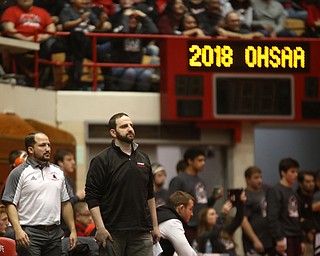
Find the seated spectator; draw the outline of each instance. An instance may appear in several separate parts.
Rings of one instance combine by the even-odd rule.
[[[231,11],[226,15],[224,24],[222,27],[218,27],[217,30],[218,34],[221,36],[233,37],[238,38],[246,39],[259,38],[265,36],[260,32],[253,32],[246,26],[241,24],[239,14],[235,11]]]
[[[160,34],[181,34],[181,31],[179,31],[179,26],[183,17],[184,14],[186,13],[187,9],[182,0],[169,0],[163,13],[160,17],[157,24]]]
[[[57,30],[61,32],[62,28],[61,24],[59,24],[59,16],[62,10],[67,4],[66,0],[34,0],[34,6],[36,6],[45,9],[50,15],[55,25]]]
[[[301,5],[307,10],[306,29],[306,33],[305,35],[309,37],[320,37],[320,5],[315,2],[317,1],[311,0],[307,0]]]
[[[79,83],[82,75],[82,64],[85,57],[92,59],[92,42],[91,38],[86,36],[87,33],[93,31],[107,31],[111,29],[111,23],[105,19],[105,15],[101,21],[94,13],[90,7],[91,1],[87,2],[80,0],[73,0],[70,6],[65,7],[62,11],[60,15],[60,21],[62,25],[64,31],[69,31],[70,35],[65,43],[66,47],[67,55],[72,62],[74,62],[74,67],[69,70],[70,83],[69,84],[69,89],[75,89]],[[102,54],[97,54],[99,62],[106,62],[106,55]]]
[[[5,206],[1,202],[0,205],[0,236],[4,236],[9,225],[9,221]]]
[[[21,149],[17,149],[10,151],[10,152],[8,156],[8,162],[12,170],[20,165],[26,161],[27,157],[27,153],[25,150]],[[14,239],[14,231],[11,225],[8,228],[7,226],[4,236],[9,238]],[[6,178],[3,183],[0,194],[2,199],[4,190],[7,180],[7,178]],[[1,203],[0,205],[1,207]]]
[[[198,23],[195,16],[194,15],[190,13],[186,13],[183,17],[181,21],[180,30],[181,31],[183,35],[197,37],[206,37],[205,33],[199,28]]]
[[[218,35],[217,34],[217,27],[222,25],[223,21],[223,17],[222,12],[220,0],[205,0],[205,12],[200,13],[196,16],[199,24],[199,27],[204,31],[205,35],[212,36]]]
[[[198,217],[198,235],[197,239],[198,243],[198,251],[202,253],[226,253],[231,256],[236,256],[236,246],[233,240],[233,235],[237,228],[241,226],[243,215],[244,202],[246,201],[246,197],[244,192],[242,192],[239,201],[231,201],[232,199],[227,200],[223,206],[221,210],[221,214],[222,215],[218,216],[214,208],[205,208],[200,211]],[[234,204],[237,211],[235,216],[232,220],[230,224],[227,224],[228,221],[227,218]],[[207,251],[206,247],[210,241],[211,252]]]
[[[6,9],[1,18],[1,22],[3,27],[3,34],[7,36],[22,40],[33,42],[40,42],[40,51],[39,55],[43,58],[49,58],[51,53],[51,47],[54,42],[54,38],[52,38],[52,33],[56,32],[55,26],[51,18],[49,13],[44,9],[34,6],[33,5],[33,0],[17,0],[16,4]]]
[[[240,20],[241,26],[245,26],[249,29],[251,29],[252,22],[253,18],[253,9],[250,0],[230,0],[225,3],[223,9],[224,16],[225,16],[231,11],[236,11],[240,17]]]
[[[88,207],[87,203],[83,201],[78,201],[74,206],[75,223],[78,237],[79,236],[94,236],[95,234],[95,225]]]
[[[161,234],[160,244],[163,250],[163,255],[168,256],[172,256],[175,251],[178,255],[185,256],[196,256],[197,254],[191,246],[188,241],[186,237],[184,228],[187,224],[193,214],[194,200],[192,196],[185,192],[181,191],[176,191],[169,197],[168,204],[157,208],[157,214],[160,232]]]
[[[284,24],[286,17],[287,17],[285,13],[284,8],[281,3],[276,0],[256,0],[252,2],[254,16],[253,14],[253,20],[252,25],[254,29],[262,33],[266,36],[271,37],[295,37],[296,33],[293,31],[285,29]]]
[[[13,256],[17,255],[16,250],[16,246],[14,238],[14,234],[13,230],[12,233],[13,237],[8,237],[7,234],[7,230],[9,225],[9,221],[5,205],[1,203],[0,204],[0,255],[3,256]]]
[[[114,83],[109,90],[124,91],[151,91],[151,84],[152,70],[148,68],[138,68],[112,67],[112,74]],[[119,14],[115,14],[114,17],[119,18],[113,22],[113,29],[114,33],[148,34],[154,34],[158,32],[157,28],[151,19],[144,13],[142,11],[130,8],[125,8]],[[139,38],[116,38],[112,40],[112,44],[111,61],[117,63],[141,63],[145,48],[150,40]],[[120,3],[125,2],[128,0],[121,0]]]
[[[10,152],[8,156],[8,162],[10,166],[11,170],[12,170],[17,167],[25,161],[27,157],[27,153],[25,150],[21,149],[15,149]],[[1,194],[1,198],[2,197],[4,189],[6,183],[6,179],[5,179],[2,186],[0,194]]]

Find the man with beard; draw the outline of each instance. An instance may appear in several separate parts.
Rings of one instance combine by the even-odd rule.
[[[92,159],[89,168],[86,181],[86,200],[96,226],[96,233],[95,237],[100,248],[100,255],[116,256],[121,255],[139,255],[152,256],[153,252],[152,247],[154,242],[159,241],[160,235],[157,219],[153,187],[153,177],[150,160],[146,154],[138,150],[138,144],[134,142],[135,134],[132,121],[128,115],[124,113],[119,113],[112,116],[109,121],[109,130],[113,140],[110,147],[107,148]]]
[[[50,255],[61,255],[62,251],[61,244],[61,240],[63,233],[60,227],[60,214],[62,211],[62,215],[71,232],[70,237],[70,250],[76,246],[77,239],[72,206],[68,199],[73,196],[67,192],[71,191],[66,187],[65,178],[62,170],[48,161],[50,160],[51,148],[49,138],[42,132],[29,133],[25,138],[25,147],[28,154],[27,160],[12,171],[9,176],[7,181],[2,200],[6,205],[9,219],[13,227],[19,255],[31,256]]]

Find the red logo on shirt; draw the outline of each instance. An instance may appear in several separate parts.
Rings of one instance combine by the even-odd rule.
[[[50,173],[52,181],[53,180],[57,180],[58,178],[57,177],[57,173],[53,172],[54,173]]]

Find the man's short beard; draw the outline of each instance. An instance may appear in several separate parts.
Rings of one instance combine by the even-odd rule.
[[[126,136],[121,136],[116,130],[116,137],[119,141],[129,144],[131,144],[134,139],[134,135],[133,133],[133,138],[129,138],[126,134]]]

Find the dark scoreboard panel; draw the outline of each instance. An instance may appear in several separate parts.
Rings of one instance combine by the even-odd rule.
[[[183,37],[172,37],[163,41],[161,48],[161,116],[163,121],[204,121],[227,120],[284,120],[289,121],[320,120],[320,98],[319,91],[320,69],[320,40],[316,39],[259,39],[255,40],[221,39],[212,39],[200,40]]]

